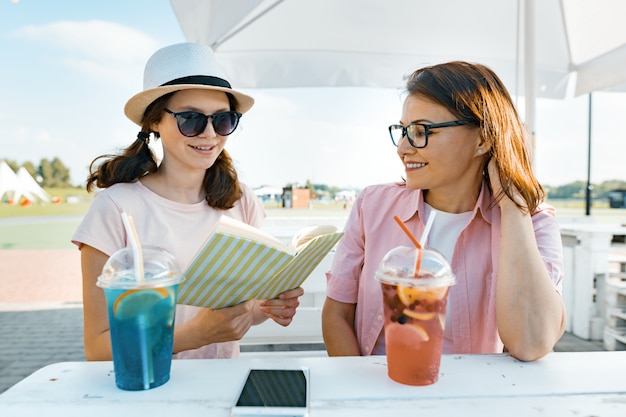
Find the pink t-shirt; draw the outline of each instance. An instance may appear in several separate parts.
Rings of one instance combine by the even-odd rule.
[[[423,195],[420,190],[412,190],[401,184],[384,184],[367,187],[360,193],[353,206],[344,231],[344,236],[338,245],[331,270],[327,275],[327,296],[339,302],[356,303],[355,329],[362,355],[371,355],[384,326],[381,284],[375,278],[375,273],[382,258],[389,250],[399,245],[413,246],[406,235],[393,219],[396,214],[416,236],[420,236],[425,226]],[[443,353],[502,353],[503,345],[498,334],[495,313],[495,294],[500,234],[500,211],[484,183],[469,222],[462,231],[457,241],[451,265],[457,279],[457,284],[450,288],[449,299],[454,306],[450,319],[452,340],[444,342]],[[561,293],[564,272],[562,246],[559,227],[554,217],[554,209],[543,203],[532,216],[537,244],[549,274],[557,292]]]
[[[91,246],[110,256],[116,251],[127,246],[126,234],[121,218],[121,213],[125,212],[132,216],[142,245],[158,246],[165,249],[174,255],[180,267],[184,271],[221,215],[226,215],[259,228],[265,217],[265,212],[259,200],[248,186],[242,184],[244,194],[232,209],[223,211],[212,208],[205,202],[193,204],[184,204],[165,199],[147,188],[139,181],[132,183],[119,183],[97,193],[86,215],[72,237],[72,242],[80,247],[84,244]],[[178,353],[174,358],[228,358],[238,356],[239,351],[238,342],[227,342],[208,345],[198,349]],[[181,323],[189,320],[197,314],[199,307],[177,305],[176,323]]]

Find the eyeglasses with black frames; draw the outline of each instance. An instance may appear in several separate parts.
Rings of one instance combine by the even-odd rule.
[[[192,111],[174,112],[166,108],[165,111],[176,118],[178,128],[181,134],[187,137],[194,137],[200,135],[206,128],[209,119],[211,119],[212,126],[215,132],[221,136],[227,136],[234,132],[242,115],[241,113],[234,111],[221,112],[210,115],[206,115],[200,112]]]
[[[457,120],[448,122],[432,124],[418,123],[411,123],[407,126],[403,126],[398,124],[390,125],[388,129],[393,143],[397,148],[402,138],[406,136],[411,146],[415,148],[422,148],[427,147],[430,130],[440,128],[459,126],[471,124],[477,124],[471,120]]]

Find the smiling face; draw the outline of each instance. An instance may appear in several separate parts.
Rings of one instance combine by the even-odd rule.
[[[227,136],[219,136],[214,130],[210,119],[203,133],[193,137],[186,137],[179,131],[176,118],[168,113],[163,113],[161,120],[152,126],[152,130],[160,134],[163,147],[163,162],[169,169],[173,168],[178,172],[201,171],[203,176],[206,170],[212,166],[225,147]],[[229,100],[225,92],[197,89],[177,91],[169,100],[167,108],[173,112],[196,111],[209,115],[230,110]]]
[[[409,188],[427,190],[426,201],[434,207],[443,211],[454,212],[466,211],[466,205],[474,206],[482,180],[484,157],[488,150],[481,140],[479,128],[472,125],[430,129],[427,147],[419,149],[412,147],[406,137],[402,138],[397,149],[398,154],[405,167],[406,183]],[[405,100],[400,124],[406,126],[411,123],[435,124],[453,121],[458,119],[444,107],[417,95],[409,95]],[[479,148],[483,150],[482,154],[477,153]]]

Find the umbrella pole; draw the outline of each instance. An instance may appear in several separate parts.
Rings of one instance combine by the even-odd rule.
[[[536,96],[536,83],[535,78],[536,73],[535,46],[535,0],[527,0],[525,3],[525,9],[524,20],[525,26],[524,30],[525,40],[524,63],[525,71],[524,75],[525,79],[525,122],[530,134],[530,147],[532,154],[532,162],[533,168],[536,168],[535,155],[535,138]]]
[[[585,215],[588,216],[590,215],[591,203],[591,195],[592,189],[591,178],[591,148],[592,126],[592,94],[590,91],[588,98],[588,139],[587,162],[587,181],[585,193],[586,200],[585,209]]]

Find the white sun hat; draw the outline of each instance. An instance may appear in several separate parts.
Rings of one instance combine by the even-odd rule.
[[[244,113],[251,108],[254,103],[254,98],[233,89],[218,64],[211,48],[205,45],[193,43],[179,43],[162,48],[153,54],[146,64],[144,72],[144,80],[143,91],[131,97],[125,105],[124,112],[130,120],[141,126],[142,118],[147,107],[158,98],[171,92],[188,89],[203,89],[221,91],[228,93],[235,97],[237,104],[237,111]]]

